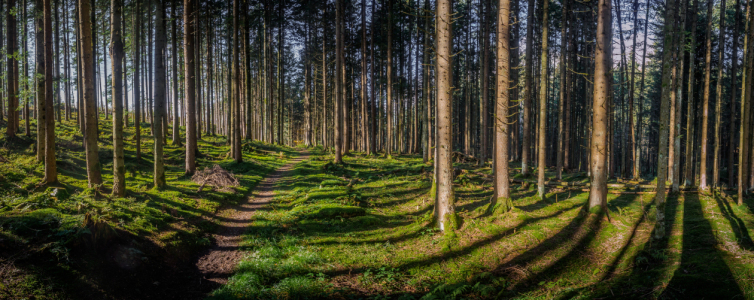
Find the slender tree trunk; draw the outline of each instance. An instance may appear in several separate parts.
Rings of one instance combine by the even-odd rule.
[[[666,0],[666,14],[664,28],[664,34],[663,47],[669,51],[663,51],[662,70],[662,86],[659,132],[659,140],[657,178],[657,190],[655,199],[656,207],[656,218],[657,222],[654,231],[654,239],[660,239],[665,237],[665,205],[667,169],[668,167],[667,160],[669,136],[669,116],[671,100],[671,93],[673,54],[672,48],[674,44],[675,20],[676,15],[675,11],[677,3],[673,0]]]
[[[694,77],[694,71],[696,64],[694,60],[696,55],[696,25],[698,16],[697,15],[697,0],[692,0],[690,45],[688,47],[689,53],[688,83],[687,92],[688,97],[687,114],[686,145],[684,179],[684,186],[689,187],[693,186],[694,182],[694,173],[693,175],[694,159],[694,119],[695,114],[694,107],[694,88],[695,82]]]
[[[545,193],[546,152],[547,147],[546,142],[547,94],[548,66],[549,59],[548,36],[548,30],[549,26],[548,19],[548,4],[550,0],[544,0],[543,10],[542,33],[542,39],[541,70],[539,105],[539,110],[538,161],[538,196],[544,200]]]
[[[45,79],[44,75],[45,69],[44,48],[43,13],[42,0],[35,0],[34,26],[35,30],[35,70],[36,86],[35,103],[37,107],[37,142],[36,155],[37,161],[46,163],[45,154],[46,156],[46,133],[47,123],[45,87]],[[45,174],[47,174],[47,165],[45,165]],[[0,113],[0,118],[2,117],[2,113]]]
[[[634,144],[635,153],[634,168],[634,179],[639,180],[641,177],[641,148],[642,136],[643,114],[644,95],[645,77],[646,73],[645,66],[647,50],[647,43],[649,20],[651,6],[648,0],[647,1],[646,8],[646,12],[644,24],[644,36],[642,60],[640,86],[639,91],[640,95],[637,116],[638,121],[637,122],[637,132],[638,130],[636,141]]]
[[[718,47],[719,54],[718,65],[718,73],[716,89],[716,93],[715,126],[715,137],[713,167],[713,177],[712,179],[713,187],[718,188],[720,187],[720,169],[722,166],[721,158],[722,154],[721,150],[722,138],[722,115],[723,105],[722,101],[723,91],[723,86],[722,82],[724,66],[723,62],[725,58],[725,0],[721,0],[720,3],[720,29]],[[735,112],[731,116],[731,123],[735,122]]]
[[[172,145],[174,146],[181,147],[182,143],[180,138],[179,105],[178,105],[180,97],[179,96],[178,84],[179,78],[177,73],[179,65],[177,60],[179,55],[178,50],[177,20],[177,11],[176,7],[178,0],[171,0],[171,12],[172,38],[173,36],[172,45],[172,53],[171,57],[172,61],[172,78],[174,103],[173,108],[173,114],[174,122],[173,120]]]
[[[55,124],[53,107],[54,103],[52,91],[53,91],[52,70],[53,66],[52,55],[52,21],[50,0],[43,0],[44,36],[44,75],[45,73],[44,88],[45,110],[46,116],[45,120],[46,124],[45,137],[45,176],[43,181],[49,184],[58,183],[55,154]],[[101,184],[101,179],[99,175],[99,168],[96,168],[96,174],[89,174],[89,183],[94,183]],[[96,143],[96,136],[86,135],[86,139],[95,138],[95,145],[92,147],[87,146],[87,167],[89,164],[89,153],[92,149],[96,152],[97,148]],[[87,125],[87,127],[94,127],[96,135],[96,127]],[[100,167],[97,161],[96,166]],[[83,41],[86,41],[86,37],[84,37]]]
[[[446,232],[453,232],[457,227],[454,204],[455,200],[453,189],[452,142],[452,96],[453,70],[451,57],[452,53],[452,13],[451,0],[438,0],[436,16],[437,50],[437,109],[437,137],[436,182],[435,217],[440,229]]]
[[[15,138],[19,127],[19,115],[18,108],[19,104],[18,97],[18,62],[15,57],[9,55],[6,59],[7,76],[6,83],[7,83],[8,119],[6,133],[9,138]],[[7,46],[6,51],[11,54],[17,52],[17,35],[15,7],[15,0],[8,0],[6,14]]]
[[[508,166],[509,146],[509,137],[508,110],[510,103],[510,91],[509,87],[510,77],[510,68],[509,55],[510,49],[509,45],[510,23],[510,0],[500,0],[498,11],[497,42],[497,84],[495,112],[495,156],[494,160],[495,176],[495,199],[501,210],[505,212],[509,211],[513,207],[510,195]]]
[[[141,96],[141,89],[142,85],[140,76],[141,58],[141,35],[141,11],[140,0],[135,0],[136,5],[135,10],[136,19],[133,26],[134,44],[133,53],[134,51],[134,59],[133,64],[134,68],[133,79],[133,93],[134,111],[135,133],[134,140],[135,138],[136,158],[137,162],[141,160],[141,135],[142,109],[141,105],[142,101]]]
[[[730,107],[731,119],[729,124],[728,157],[727,163],[728,175],[728,180],[727,182],[729,187],[733,187],[735,184],[735,175],[734,171],[735,165],[735,152],[736,144],[735,140],[736,126],[736,104],[737,92],[735,87],[737,82],[738,44],[738,25],[740,17],[739,12],[740,0],[737,0],[735,4],[735,12],[733,25],[733,42],[732,46],[731,71],[730,96],[731,94]]]
[[[709,109],[711,74],[711,67],[712,45],[711,41],[712,27],[713,0],[708,0],[707,23],[706,43],[705,66],[705,76],[703,97],[702,110],[701,154],[700,175],[700,183],[699,188],[702,190],[708,190],[708,181],[707,177],[708,169],[707,163],[708,143]],[[669,33],[673,31],[665,31]]]
[[[82,55],[82,63],[85,112],[85,134],[84,138],[86,145],[86,162],[89,187],[93,188],[98,185],[102,184],[97,140],[98,134],[97,117],[98,113],[95,103],[96,101],[94,91],[95,87],[93,78],[95,78],[92,41],[94,37],[91,27],[90,19],[85,17],[90,16],[90,3],[87,1],[79,1],[80,25],[81,39],[83,52]],[[52,60],[51,47],[45,47],[47,53],[46,68],[47,66],[46,78],[52,78]],[[52,80],[46,80],[46,94],[49,100],[52,101]],[[52,110],[49,102],[48,107],[48,118],[52,119]],[[46,42],[51,42],[51,37],[46,30],[45,35]],[[49,19],[46,14],[45,19],[45,28],[47,29]],[[51,43],[46,43],[46,45],[51,45]],[[45,0],[46,3],[51,0]]]
[[[183,14],[184,28],[184,57],[186,58],[185,65],[185,105],[187,121],[186,132],[186,153],[185,174],[192,175],[196,169],[195,160],[196,156],[197,140],[195,106],[195,87],[194,46],[194,7],[194,0],[184,0],[184,10]]]
[[[754,18],[754,12],[751,5],[749,1],[746,36],[744,45],[745,51],[743,82],[742,97],[741,101],[742,111],[740,140],[738,186],[738,204],[742,206],[744,196],[748,194],[749,180],[750,149],[750,145],[751,105],[751,93],[754,82],[752,79],[754,78],[754,31],[751,23]]]
[[[611,60],[610,56],[612,45],[611,37],[612,15],[611,0],[598,0],[598,15],[596,42],[594,79],[592,131],[590,151],[592,180],[589,203],[590,210],[597,207],[601,210],[607,210],[607,178],[608,174],[606,166],[608,158],[606,153],[609,132],[608,127],[609,92]]]
[[[123,92],[122,67],[123,47],[121,22],[123,7],[121,0],[111,0],[111,59],[113,74],[112,78],[113,98],[113,175],[113,182],[112,195],[116,197],[124,197],[126,192],[125,187],[125,174],[123,134]]]
[[[386,103],[386,131],[387,137],[385,141],[385,152],[388,159],[392,159],[391,153],[393,146],[392,140],[393,134],[392,130],[393,120],[393,114],[392,110],[393,106],[392,99],[392,89],[393,85],[392,80],[392,43],[393,21],[392,11],[393,5],[393,0],[388,0],[388,4],[387,8],[388,14],[388,21],[387,28],[388,26],[387,41],[387,57],[386,76],[387,83],[386,92],[387,96]]]
[[[232,102],[233,116],[233,129],[232,127],[233,137],[232,152],[236,163],[241,163],[243,160],[241,149],[240,102],[240,73],[239,42],[239,7],[239,0],[233,0],[233,50],[232,48],[233,70]]]
[[[568,92],[566,80],[567,74],[567,40],[568,18],[570,7],[570,1],[564,0],[561,25],[560,79],[560,100],[558,104],[558,129],[557,138],[558,142],[556,154],[557,173],[556,175],[558,180],[562,180],[562,176],[564,161],[564,152],[565,144],[564,139],[565,113],[566,115],[565,104]]]
[[[523,103],[523,116],[522,120],[523,124],[523,133],[521,164],[521,172],[524,176],[529,174],[529,159],[531,144],[531,131],[530,126],[531,120],[531,109],[533,82],[532,74],[533,68],[533,46],[533,25],[535,21],[534,16],[534,0],[528,0],[527,36],[526,41],[526,53],[525,72],[525,87]]]
[[[154,79],[154,120],[156,123],[154,126],[154,164],[153,183],[155,188],[160,189],[166,186],[163,149],[165,137],[165,131],[166,127],[164,121],[167,117],[166,110],[166,90],[167,86],[166,82],[167,78],[166,65],[167,38],[165,14],[165,7],[163,1],[156,1],[155,36]]]
[[[336,58],[335,87],[334,91],[335,95],[335,146],[335,155],[334,162],[338,164],[342,164],[342,151],[343,121],[342,116],[343,96],[343,77],[342,73],[344,69],[343,62],[343,41],[342,24],[341,20],[344,16],[344,10],[342,0],[336,0]]]

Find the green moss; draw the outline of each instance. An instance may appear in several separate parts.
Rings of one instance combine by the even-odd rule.
[[[511,198],[505,197],[498,197],[496,203],[495,207],[493,208],[493,212],[498,213],[505,213],[513,209],[513,203]]]

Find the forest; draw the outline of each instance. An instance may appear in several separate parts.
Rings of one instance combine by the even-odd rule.
[[[0,299],[754,299],[754,109],[754,6],[745,0],[0,0]]]

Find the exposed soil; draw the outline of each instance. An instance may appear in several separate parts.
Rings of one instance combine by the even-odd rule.
[[[228,208],[218,213],[216,219],[221,220],[220,227],[214,237],[216,244],[201,256],[195,264],[202,275],[202,279],[218,284],[224,284],[232,273],[235,267],[243,257],[245,252],[239,247],[243,234],[250,223],[251,216],[259,209],[268,204],[274,196],[275,183],[281,178],[288,176],[298,162],[308,159],[308,153],[302,152],[299,156],[270,174],[260,182],[249,197],[247,202],[235,207]]]

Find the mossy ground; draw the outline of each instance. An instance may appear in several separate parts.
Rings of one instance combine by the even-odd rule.
[[[155,248],[164,250],[158,259],[164,259],[179,263],[186,261],[197,251],[209,245],[216,226],[213,216],[220,207],[237,204],[269,172],[284,164],[295,153],[289,148],[249,142],[244,144],[244,162],[239,164],[232,161],[227,154],[229,149],[223,136],[203,136],[198,145],[200,155],[197,160],[198,170],[217,164],[236,175],[241,184],[234,193],[205,188],[201,193],[196,193],[199,186],[184,174],[184,147],[172,146],[170,138],[165,148],[165,162],[167,187],[161,190],[153,189],[153,141],[148,123],[142,124],[142,160],[136,160],[133,124],[124,131],[127,195],[123,198],[113,198],[109,196],[112,180],[112,145],[111,120],[99,120],[99,156],[104,183],[97,191],[87,188],[87,180],[83,139],[74,121],[57,123],[56,132],[56,156],[60,184],[53,187],[39,186],[45,168],[35,160],[35,122],[32,120],[32,137],[26,137],[22,131],[15,140],[7,138],[4,127],[0,125],[0,156],[9,159],[7,163],[0,162],[0,253],[0,269],[7,272],[0,275],[0,298],[33,295],[38,299],[78,298],[82,295],[70,290],[80,287],[60,278],[75,277],[83,281],[98,281],[84,273],[91,270],[77,269],[76,262],[82,249],[103,251],[116,239],[120,241],[130,239],[152,244]],[[31,252],[42,256],[33,256],[32,263],[40,257],[51,258],[61,271],[54,274],[39,269],[33,270],[30,264],[16,263],[19,258],[28,257]],[[128,251],[148,252],[137,247]]]
[[[754,216],[747,206],[737,207],[728,196],[713,197],[685,194],[669,197],[668,209],[669,238],[658,242],[649,238],[655,224],[651,195],[609,194],[609,219],[604,215],[587,213],[588,192],[553,189],[544,201],[537,197],[535,184],[523,190],[520,184],[513,185],[512,201],[515,208],[504,214],[490,207],[491,183],[475,172],[490,173],[489,168],[480,169],[471,165],[456,165],[474,172],[464,172],[455,180],[456,206],[459,228],[452,239],[436,230],[432,222],[431,169],[417,156],[394,156],[392,160],[364,156],[359,153],[344,157],[344,166],[333,166],[329,155],[315,149],[311,159],[296,166],[296,175],[279,181],[276,199],[267,210],[256,214],[244,242],[250,253],[228,284],[212,293],[212,299],[301,299],[320,298],[343,299],[479,299],[506,298],[520,299],[665,298],[730,298],[735,295],[754,299],[754,263],[748,229],[754,224]],[[572,181],[583,181],[581,174],[568,174]],[[324,216],[318,213],[324,206],[331,212]],[[352,214],[356,207],[362,208],[364,213]]]
[[[455,180],[457,231],[448,236],[437,231],[432,216],[432,169],[417,156],[396,155],[391,159],[357,153],[344,157],[344,165],[332,165],[332,157],[319,148],[313,148],[311,159],[296,165],[295,175],[279,180],[276,199],[266,209],[256,212],[242,245],[249,253],[226,285],[217,288],[209,297],[217,299],[493,299],[588,299],[599,298],[728,299],[736,297],[754,299],[754,247],[749,230],[754,226],[753,200],[749,199],[740,207],[730,195],[679,194],[670,196],[666,205],[668,238],[659,241],[651,240],[655,214],[651,195],[609,194],[609,218],[584,210],[589,193],[552,187],[544,200],[536,196],[536,185],[512,184],[512,210],[504,212],[491,206],[492,182],[487,179],[491,169],[457,163],[463,171]],[[110,121],[101,121],[100,152],[105,195],[98,195],[86,186],[82,139],[71,122],[58,125],[58,164],[61,182],[58,192],[37,185],[42,177],[42,165],[33,158],[33,139],[22,137],[9,141],[0,126],[0,154],[11,161],[0,166],[0,298],[81,299],[83,295],[106,295],[115,298],[128,298],[98,278],[95,268],[104,264],[78,263],[83,248],[97,250],[99,240],[133,238],[151,242],[166,254],[148,257],[179,261],[191,251],[206,246],[216,225],[210,216],[221,206],[236,204],[265,174],[285,163],[294,150],[257,143],[246,143],[243,164],[232,163],[223,137],[205,137],[200,143],[199,167],[219,164],[237,175],[242,183],[237,194],[207,190],[197,195],[198,186],[183,174],[183,147],[166,146],[167,188],[160,191],[151,188],[151,145],[148,124],[144,124],[143,160],[135,161],[132,126],[126,131],[128,197],[114,200],[106,195],[112,180]],[[587,182],[583,173],[569,173],[565,180]],[[139,255],[138,242],[120,250]],[[129,273],[115,268],[119,276]],[[28,262],[29,257],[46,261]]]

